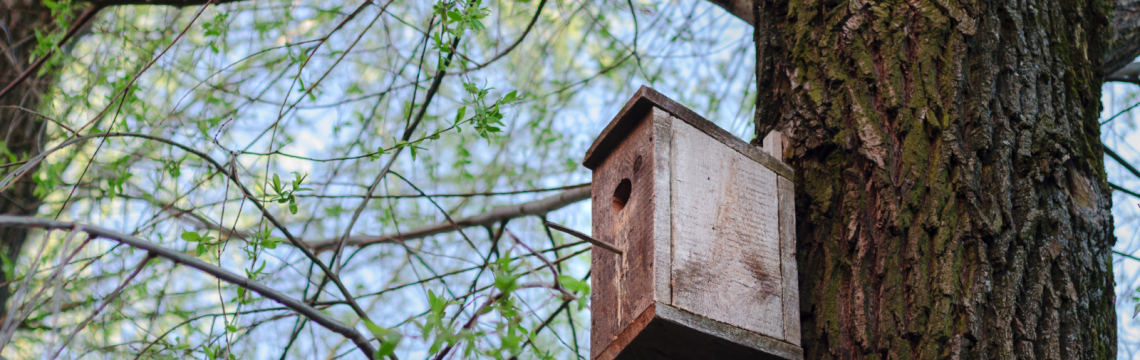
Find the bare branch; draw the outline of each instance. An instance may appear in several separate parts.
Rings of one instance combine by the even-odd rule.
[[[754,0],[708,0],[711,2],[723,8],[733,15],[751,25],[755,25],[753,9]]]
[[[58,42],[57,47],[61,47],[65,44],[78,33],[80,29],[87,25],[102,8],[100,5],[92,5],[85,10],[73,23],[72,25]],[[0,99],[13,90],[39,69],[46,61],[53,56],[53,50],[50,50],[42,56],[15,79],[2,89],[0,89]]]
[[[106,297],[102,301],[91,314],[80,323],[64,340],[53,354],[51,359],[56,359],[68,344],[73,340],[75,336],[85,328],[107,305],[115,300],[132,280],[136,277],[156,255],[152,252],[147,255],[125,279],[121,282],[119,286],[115,289]]]
[[[133,5],[148,5],[171,6],[179,8],[192,6],[203,5],[209,3],[220,4],[245,1],[243,0],[219,0],[213,1],[191,0],[97,0],[93,1],[88,1],[92,4],[102,7]]]
[[[340,334],[353,341],[361,351],[365,353],[367,358],[372,359],[375,351],[367,339],[352,327],[325,315],[301,301],[290,297],[267,286],[198,259],[140,238],[112,230],[85,224],[32,217],[10,216],[0,216],[0,225],[4,226],[70,230],[86,232],[97,237],[115,241],[139,249],[146,250],[152,254],[198,270],[225,282],[253,291],[282,305],[306,317],[330,331]]]
[[[1140,83],[1137,78],[1123,79],[1117,76],[1116,72],[1124,68],[1140,55],[1140,0],[1112,0],[1111,34],[1102,63],[1104,74],[1113,74],[1107,76],[1106,81],[1120,81],[1134,83]],[[751,25],[755,26],[754,7],[757,2],[763,0],[707,0],[721,7],[733,15]]]
[[[337,246],[331,261],[339,274],[339,264],[338,259],[347,243],[352,229],[371,198],[376,188],[389,172],[392,166],[405,147],[398,147],[393,153],[389,160],[366,191],[364,199],[354,213],[343,236]],[[401,138],[405,143],[410,139],[414,131],[422,121],[428,108],[439,89],[447,69],[450,65],[456,52],[452,50],[448,54],[438,70],[434,79],[426,94],[424,101],[414,119],[405,129]],[[461,38],[457,35],[450,45],[453,49],[457,47]]]
[[[449,74],[455,74],[464,73],[476,70],[481,69],[493,63],[513,51],[528,35],[533,28],[539,18],[547,0],[542,0],[538,5],[534,15],[521,35],[511,44],[505,49],[486,61],[477,65],[477,66],[460,70]]]
[[[526,216],[537,215],[543,215],[566,206],[590,198],[590,185],[580,187],[564,191],[546,198],[518,205],[497,207],[485,213],[465,218],[455,219],[454,226],[449,222],[442,223],[393,235],[371,236],[349,236],[345,241],[345,246],[365,246],[379,243],[400,242],[454,231],[458,227],[488,226],[500,221]],[[307,246],[318,252],[332,250],[339,242],[340,238],[306,242]]]
[[[1124,68],[1134,60],[1140,53],[1140,0],[1116,0],[1108,2],[1114,5],[1111,16],[1109,37],[1102,64],[1102,68],[1105,74],[1112,74]]]
[[[196,156],[207,162],[219,172],[225,175],[238,188],[245,198],[249,199],[272,225],[279,230],[292,245],[300,250],[307,258],[321,269],[337,287],[355,313],[362,319],[371,321],[366,312],[358,305],[340,279],[299,239],[292,234],[285,225],[276,218],[238,178],[236,172],[232,172],[207,154],[187,145],[164,138],[147,134],[120,132],[91,134],[70,139],[51,149],[43,152],[28,160],[26,164],[9,173],[4,179],[0,180],[0,192],[18,178],[24,175],[45,158],[51,154],[73,144],[95,138],[124,137],[146,139],[171,145]]]

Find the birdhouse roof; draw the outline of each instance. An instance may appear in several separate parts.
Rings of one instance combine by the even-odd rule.
[[[592,170],[596,169],[645,117],[652,108],[656,107],[689,124],[710,136],[788,179],[794,178],[792,169],[781,161],[740,139],[689,109],[651,88],[643,85],[627,102],[615,117],[601,132],[586,153],[582,164]]]

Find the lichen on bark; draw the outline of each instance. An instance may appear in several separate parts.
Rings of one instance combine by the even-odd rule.
[[[1101,1],[1005,1],[911,0],[882,1],[758,0],[756,20],[777,19],[778,25],[756,26],[758,60],[759,98],[782,99],[778,104],[758,103],[758,128],[780,130],[789,142],[784,158],[797,170],[797,213],[803,343],[807,359],[975,358],[1106,359],[1115,357],[1116,335],[1111,249],[1113,242],[1110,190],[1105,180],[1098,122],[1109,7]]]

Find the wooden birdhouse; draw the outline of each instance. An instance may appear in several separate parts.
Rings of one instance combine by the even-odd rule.
[[[596,240],[611,245],[616,251],[592,251],[591,359],[802,359],[794,236],[793,172],[790,167],[650,88],[642,86],[599,136],[585,155],[584,165],[593,171],[593,235]]]

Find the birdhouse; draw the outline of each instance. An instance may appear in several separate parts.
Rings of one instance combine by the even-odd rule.
[[[586,154],[583,164],[593,171],[592,199],[593,237],[614,250],[595,249],[592,253],[591,359],[802,359],[794,236],[793,169],[654,90],[643,85],[601,133]]]

